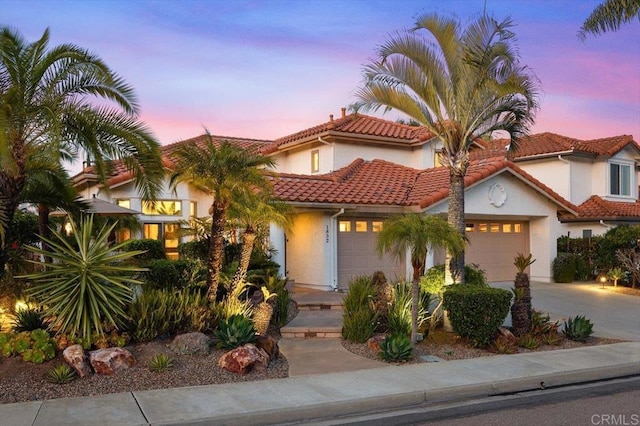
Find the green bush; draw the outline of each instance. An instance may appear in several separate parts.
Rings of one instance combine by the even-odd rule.
[[[384,341],[380,342],[380,349],[379,356],[387,361],[394,362],[402,362],[410,360],[413,358],[413,347],[410,338],[405,334],[399,334],[397,335],[391,335],[386,337]]]
[[[134,239],[126,242],[123,248],[126,251],[142,251],[145,253],[140,253],[133,256],[136,260],[144,262],[156,259],[165,259],[166,256],[162,240],[146,239]]]
[[[129,320],[126,327],[133,339],[140,342],[153,340],[159,336],[171,335],[180,332],[202,332],[212,328],[206,298],[196,291],[192,292],[187,289],[179,291],[151,289],[146,289],[128,308]]]
[[[219,329],[215,332],[215,335],[218,339],[217,347],[221,349],[233,349],[241,346],[245,344],[255,342],[257,338],[253,323],[250,319],[242,315],[232,315],[229,319],[220,321]]]
[[[604,234],[598,242],[595,248],[595,266],[598,271],[607,271],[613,268],[622,266],[616,255],[617,250],[636,248],[640,239],[640,225],[622,225],[611,229]]]
[[[420,284],[423,291],[433,295],[440,295],[444,291],[445,285],[445,265],[440,264],[430,268],[427,272],[421,279]],[[488,286],[486,278],[486,273],[476,265],[468,264],[465,267],[465,284],[469,285]]]
[[[451,323],[454,330],[459,336],[468,338],[472,345],[482,347],[489,345],[498,329],[503,323],[509,311],[512,295],[508,290],[486,287],[463,285],[455,285],[449,287],[444,294],[444,308],[448,310]]]
[[[373,304],[373,300],[376,294],[376,290],[373,285],[371,276],[361,276],[353,279],[349,284],[349,289],[344,299],[344,311],[342,335],[347,340],[360,343],[364,342],[374,334],[377,317]]]
[[[184,260],[154,259],[146,266],[148,270],[142,274],[142,279],[148,288],[163,289],[180,289],[190,286],[190,270],[192,266],[191,262]]]
[[[208,238],[201,240],[196,240],[188,242],[180,243],[178,246],[178,252],[181,259],[197,260],[204,261],[208,260],[209,242]]]
[[[409,336],[411,333],[411,305],[412,307],[411,283],[407,282],[400,282],[395,285],[393,289],[393,299],[387,315],[387,327],[388,333],[392,335],[401,334]],[[429,293],[424,292],[421,288],[420,295],[420,303],[418,311],[418,330],[422,327],[429,318],[429,307],[431,298]]]
[[[568,283],[573,282],[576,274],[576,255],[572,254],[564,253],[559,253],[552,265],[553,278],[556,283]]]
[[[0,334],[0,354],[5,357],[15,356],[20,355],[25,362],[30,362],[40,364],[55,357],[56,343],[45,330],[39,329],[29,332],[23,332],[15,334],[8,333],[6,334]]]
[[[289,305],[291,300],[291,296],[288,290],[282,289],[274,293],[277,295],[275,299],[275,304],[272,321],[279,327],[283,327],[287,322]]]
[[[583,256],[576,254],[575,257],[575,266],[576,270],[575,275],[575,279],[582,281],[586,281],[592,278],[592,273],[589,265],[587,261]]]

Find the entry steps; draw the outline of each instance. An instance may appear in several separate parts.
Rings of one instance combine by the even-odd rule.
[[[297,302],[298,314],[289,324],[281,328],[280,332],[283,338],[341,338],[343,318],[343,293],[319,291],[315,291],[296,287],[292,298]]]

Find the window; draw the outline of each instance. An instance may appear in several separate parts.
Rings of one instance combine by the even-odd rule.
[[[152,239],[156,240],[160,239],[160,232],[161,234],[160,227],[161,225],[156,223],[152,223],[150,224],[148,223],[143,225],[143,234],[145,239]]]
[[[143,234],[144,238],[164,241],[163,244],[167,257],[171,259],[178,259],[178,253],[177,249],[180,241],[178,233],[180,227],[180,223],[145,223],[143,226]]]
[[[154,202],[143,202],[142,213],[146,215],[159,215],[178,216],[182,216],[181,207],[181,201],[165,200],[162,200]]]
[[[475,224],[471,223],[467,223],[466,225],[465,223],[465,231],[470,233],[475,231]]]
[[[351,232],[351,222],[349,221],[339,221],[339,232]]]
[[[443,157],[444,154],[443,154],[442,150],[437,150],[434,155],[434,167],[442,167],[443,165],[442,161]]]
[[[484,233],[488,232],[488,225],[485,223],[480,223],[478,226],[478,232]]]
[[[189,205],[189,216],[192,217],[197,217],[197,204],[198,203],[191,201]]]
[[[319,172],[319,150],[313,150],[311,153],[311,173],[315,173]]]
[[[590,229],[585,229],[582,231],[583,237],[583,238],[588,239],[588,238],[592,238],[592,230]]]
[[[610,163],[610,195],[631,196],[631,165],[616,163]]]
[[[493,233],[499,233],[500,231],[500,225],[497,223],[491,223],[490,228],[490,232]]]
[[[502,226],[502,232],[505,233],[511,233],[512,231],[512,224],[506,223],[505,222]]]
[[[130,199],[121,199],[116,201],[116,204],[121,207],[129,209],[131,208],[131,204]]]
[[[367,221],[356,221],[355,224],[355,231],[358,232],[367,232],[368,228],[368,224]]]
[[[514,224],[514,233],[522,233],[522,224],[518,223]]]
[[[378,221],[373,221],[372,224],[372,232],[374,233],[378,233],[382,231],[383,223],[384,222]]]
[[[124,228],[117,231],[116,232],[116,239],[117,243],[121,243],[130,239],[131,239],[131,230],[127,228]]]

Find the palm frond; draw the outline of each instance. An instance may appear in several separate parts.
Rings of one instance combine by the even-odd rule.
[[[595,8],[589,16],[584,22],[578,33],[578,37],[583,41],[586,39],[587,35],[599,35],[606,32],[613,32],[618,30],[622,24],[631,22],[635,19],[640,23],[640,1],[636,0],[606,0]]]

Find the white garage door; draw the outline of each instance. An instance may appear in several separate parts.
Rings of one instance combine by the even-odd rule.
[[[522,253],[526,256],[530,253],[528,222],[508,221],[467,221],[466,234],[469,240],[465,257],[466,264],[478,264],[487,274],[488,281],[508,281],[514,279],[517,271],[513,264],[516,253]]]
[[[382,220],[378,218],[359,218],[355,219],[339,218],[338,223],[338,289],[346,290],[350,281],[355,277],[361,275],[371,275],[376,271],[383,271],[388,280],[393,281],[404,278],[404,261],[397,261],[388,255],[379,256],[376,250],[377,236],[382,226]]]

